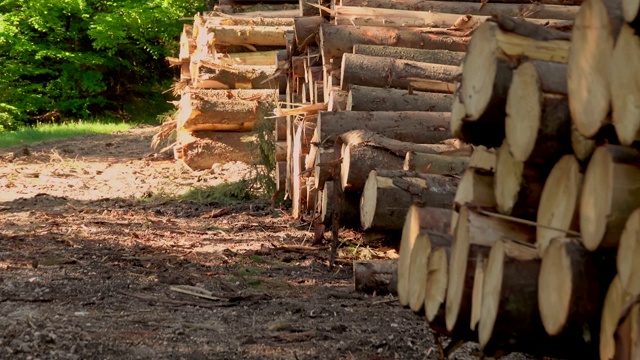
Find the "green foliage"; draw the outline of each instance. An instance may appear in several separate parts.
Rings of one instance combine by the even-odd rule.
[[[31,116],[58,109],[66,116],[85,118],[106,110],[122,112],[125,104],[149,90],[156,84],[172,75],[163,59],[177,49],[182,24],[178,19],[202,10],[201,3],[188,0],[0,0],[0,129],[14,129]]]
[[[274,174],[276,165],[275,152],[275,140],[274,136],[275,122],[274,118],[260,118],[254,126],[253,132],[255,133],[256,141],[252,150],[263,167],[256,167],[256,173],[255,180],[260,187],[264,190],[265,194],[272,195],[276,190],[276,185],[274,179]],[[259,105],[271,109],[275,108],[275,103],[266,102]],[[264,113],[262,110],[260,113]]]
[[[249,181],[247,180],[241,180],[241,181],[230,183],[225,183],[213,186],[195,187],[179,197],[182,199],[201,203],[227,205],[236,204],[245,201],[255,199],[256,196]]]
[[[131,127],[129,124],[113,121],[109,122],[108,121],[86,121],[67,123],[58,125],[56,124],[44,124],[37,127],[25,127],[16,131],[10,131],[0,132],[0,148],[10,147],[30,144],[42,141],[66,138],[83,135],[92,134],[103,134],[112,133],[118,131],[125,131]]]

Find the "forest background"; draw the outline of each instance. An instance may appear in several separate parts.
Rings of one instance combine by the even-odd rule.
[[[209,8],[204,1],[182,0],[0,0],[0,133],[14,130],[34,123],[44,114],[54,112],[67,119],[118,119],[142,122],[155,120],[157,116],[174,108],[167,101],[170,95],[166,93],[176,72],[169,68],[164,58],[177,53],[179,35],[182,29],[182,19]]]

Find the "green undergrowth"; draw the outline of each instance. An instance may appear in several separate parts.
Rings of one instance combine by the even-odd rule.
[[[15,146],[32,144],[44,141],[60,139],[92,134],[106,134],[121,131],[125,131],[131,128],[131,124],[120,122],[106,122],[98,120],[90,120],[88,121],[81,121],[59,124],[45,124],[35,127],[24,127],[16,131],[0,133],[0,148],[12,147]]]
[[[184,201],[202,204],[224,206],[234,205],[253,200],[259,199],[263,196],[251,186],[256,180],[242,180],[236,182],[224,183],[216,185],[194,187],[182,194],[168,194],[162,191],[150,195],[140,200],[153,205],[159,205],[174,201]]]

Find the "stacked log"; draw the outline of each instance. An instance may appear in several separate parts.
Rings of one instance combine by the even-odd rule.
[[[174,150],[175,158],[183,162],[193,170],[209,169],[214,163],[230,159],[219,156],[222,149],[229,153],[227,145],[219,142],[216,132],[251,132],[257,127],[267,127],[279,141],[282,137],[282,130],[278,133],[275,125],[270,119],[279,99],[279,94],[285,90],[277,73],[278,67],[286,63],[288,55],[286,49],[287,39],[293,30],[293,20],[289,18],[263,18],[251,19],[237,15],[218,16],[212,13],[203,15],[196,14],[193,25],[185,25],[181,36],[179,58],[171,62],[180,66],[180,82],[175,86],[181,97],[175,117],[177,135]],[[244,160],[249,157],[250,149],[238,141],[232,153]],[[277,161],[285,160],[281,151],[274,156]]]
[[[634,146],[638,136],[640,103],[637,59],[640,49],[640,38],[637,33],[638,1],[587,0],[581,5],[570,37],[565,33],[512,19],[498,17],[479,26],[471,37],[452,104],[450,128],[459,139],[478,146],[469,161],[454,198],[450,248],[445,252],[448,265],[430,265],[434,246],[419,245],[422,239],[411,224],[417,221],[412,209],[405,219],[398,271],[398,290],[401,304],[416,309],[409,294],[415,293],[411,277],[423,282],[424,273],[437,273],[436,284],[447,278],[446,294],[424,295],[428,318],[440,327],[439,313],[443,313],[446,330],[462,340],[478,341],[484,354],[493,356],[516,350],[544,356],[569,358],[632,359],[638,357],[638,314],[640,294],[640,271],[633,260],[640,248],[640,153]],[[420,275],[410,271],[413,260],[424,270]],[[463,326],[467,333],[457,333]]]

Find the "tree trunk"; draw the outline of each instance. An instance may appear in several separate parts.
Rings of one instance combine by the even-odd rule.
[[[592,251],[599,247],[617,247],[624,226],[631,212],[640,206],[640,153],[632,149],[614,145],[603,145],[596,149],[590,161],[585,174],[583,188],[580,201],[580,228],[583,242],[586,248]]]
[[[573,121],[576,125],[579,132],[587,137],[593,137],[605,123],[610,109],[611,95],[610,79],[611,61],[614,45],[622,24],[621,0],[586,0],[579,11],[574,24],[567,72],[569,104]],[[626,69],[626,76],[630,75]]]
[[[406,60],[426,63],[446,65],[459,66],[463,59],[465,54],[464,52],[441,50],[429,50],[401,47],[395,47],[379,45],[372,45],[354,44],[353,49],[353,54],[392,58],[400,60]]]
[[[255,123],[262,117],[266,115],[277,100],[275,91],[269,90],[253,90],[193,91],[183,94],[179,107],[179,112],[176,118],[178,128],[190,131],[202,131],[206,130],[217,131],[250,131]]]
[[[453,79],[459,74],[458,66],[432,64],[381,57],[345,53],[342,60],[341,73],[341,89],[347,90],[353,85],[359,85],[383,88],[387,87],[446,93],[452,93],[454,89]],[[376,74],[379,76],[370,76]]]
[[[617,257],[617,266],[618,276],[620,279],[622,287],[629,293],[634,296],[640,295],[640,264],[637,260],[640,256],[640,208],[632,212],[627,221],[624,229],[620,237],[620,240]]]
[[[278,79],[273,77],[274,67],[250,67],[243,69],[219,69],[214,72],[206,72],[209,70],[203,70],[203,66],[196,66],[196,71],[192,73],[192,87],[200,89],[278,89],[279,85]]]
[[[338,88],[334,88],[329,92],[328,106],[327,110],[330,112],[349,110],[347,107],[348,92],[343,90],[339,90]]]
[[[556,90],[566,92],[566,86],[561,79],[566,79],[566,65],[548,62],[544,65],[539,61],[537,66],[532,62],[525,62],[514,71],[506,102],[506,117],[505,124],[506,136],[510,152],[516,160],[538,163],[554,162],[561,156],[572,152],[570,137],[571,125],[571,119],[566,95],[555,93],[544,92],[542,84],[552,83],[558,85]],[[542,80],[542,76],[550,79]]]
[[[611,60],[611,77],[610,81],[611,87],[612,119],[620,143],[624,145],[630,145],[635,141],[640,139],[640,80],[640,63],[635,59],[640,59],[640,38],[630,26],[624,25],[617,39],[617,42]]]
[[[446,94],[427,92],[416,92],[404,90],[385,88],[369,87],[352,85],[349,90],[347,99],[346,110],[351,111],[423,111],[444,112],[450,110],[452,98],[450,94]]]
[[[329,148],[319,147],[316,153],[316,160],[314,163],[315,168],[314,173],[315,180],[314,181],[316,188],[320,189],[324,189],[324,184],[328,181],[333,180],[334,168],[341,165],[339,162],[335,162],[334,152],[334,148]]]
[[[553,238],[567,236],[566,232],[561,230],[567,230],[578,231],[578,220],[579,198],[582,187],[583,175],[581,171],[579,163],[573,155],[565,155],[555,164],[545,182],[540,198],[536,219],[537,223],[544,226],[538,227],[536,233],[536,244],[540,256],[543,256],[547,247]]]
[[[189,132],[184,130],[178,130],[177,135],[177,144],[174,148],[174,155],[176,159],[180,160],[192,170],[202,170],[211,169],[212,165],[219,162],[236,161],[251,162],[251,155],[245,143],[242,143],[240,133],[235,136],[226,135],[223,139],[216,132],[210,131]]]
[[[413,151],[429,153],[439,153],[443,148],[448,149],[450,145],[434,144],[418,144],[403,142],[382,136],[367,130],[354,130],[340,135],[340,141],[335,145],[340,146],[343,160],[341,166],[341,184],[344,191],[359,191],[363,188],[370,171],[376,169],[401,170],[408,151]]]
[[[218,26],[252,26],[275,27],[282,26],[289,27],[294,25],[294,19],[289,17],[277,18],[272,18],[262,17],[251,19],[244,16],[227,15],[229,16],[222,16],[208,17],[205,23],[205,27],[214,30]]]
[[[573,342],[585,341],[582,347],[590,347],[592,352],[596,351],[597,342],[593,341],[586,342],[584,338],[585,330],[593,336],[600,333],[599,327],[601,312],[608,287],[615,275],[614,254],[610,252],[591,253],[586,250],[577,239],[571,239],[559,237],[551,241],[543,257],[538,282],[538,302],[541,319],[547,333],[553,336],[563,335],[575,339]]]
[[[277,51],[260,51],[258,52],[247,52],[237,53],[217,54],[215,60],[217,64],[230,66],[239,65],[243,65],[248,66],[252,65],[261,66],[277,66],[276,57]]]
[[[212,43],[226,45],[247,45],[270,46],[286,46],[285,32],[294,30],[291,26],[255,26],[251,25],[245,26],[224,26],[217,26],[213,29],[209,29],[209,33],[213,34]]]
[[[370,294],[374,294],[381,296],[389,294],[397,295],[397,260],[379,259],[380,260],[353,261],[353,268],[355,291]]]
[[[494,188],[494,175],[483,172],[476,169],[467,169],[461,179],[454,200],[454,209],[457,209],[468,204],[484,207],[493,208],[496,206],[496,202]]]
[[[465,51],[469,40],[468,37],[453,36],[424,33],[419,30],[411,29],[385,28],[364,26],[336,25],[322,24],[320,31],[320,42],[323,59],[326,65],[331,59],[338,63],[344,53],[352,53],[354,44],[382,45],[404,47],[413,47],[423,49],[435,49],[455,51]]]
[[[360,193],[345,193],[341,203],[341,212],[340,217],[341,225],[349,228],[360,229]],[[332,181],[327,181],[321,195],[321,211],[320,220],[327,226],[331,226],[334,208],[333,194],[335,183]]]
[[[346,111],[342,112],[320,112],[316,129],[316,138],[320,143],[327,144],[333,143],[339,135],[349,131],[362,129],[382,134],[386,137],[396,140],[421,144],[437,143],[451,137],[448,126],[449,113],[441,112],[435,112],[429,113],[417,111]]]
[[[275,142],[275,157],[276,161],[286,161],[287,156],[286,152],[287,150],[287,146],[286,141],[277,141],[279,142]]]
[[[525,0],[501,0],[480,4],[481,1],[458,2],[451,0],[432,1],[418,0],[403,0],[390,2],[382,0],[342,0],[341,4],[345,6],[357,6],[419,11],[428,11],[455,14],[490,15],[500,14],[505,16],[534,18],[543,19],[547,18],[554,19],[563,19],[572,20],[578,11],[577,6],[567,6],[570,5],[580,5],[583,0],[543,0],[540,3],[545,5],[532,6],[530,2]]]
[[[487,258],[491,246],[497,241],[504,238],[519,242],[532,244],[535,240],[534,228],[518,223],[494,217],[482,215],[464,206],[460,208],[451,254],[449,277],[449,284],[447,289],[446,306],[446,323],[449,330],[453,329],[459,322],[465,326],[472,325],[471,311],[472,307],[471,302],[474,292],[474,277],[481,267],[476,268],[476,262]],[[484,299],[481,304],[484,308]]]
[[[411,152],[407,152],[403,166],[403,170],[408,171],[414,171],[427,174],[450,175],[458,175],[464,172],[468,166],[468,157],[450,156],[435,154],[431,154]]]
[[[546,179],[551,169],[552,164],[537,164],[526,162],[518,161],[511,155],[507,141],[498,149],[494,186],[497,208],[500,213],[530,220],[535,220],[538,206],[543,186]]]
[[[275,178],[275,182],[277,187],[277,191],[285,191],[286,187],[286,178],[287,162],[285,161],[279,161],[276,163]]]
[[[430,215],[434,221],[449,224],[451,216],[450,210],[458,183],[458,179],[439,175],[431,175],[399,170],[395,171],[386,170],[371,170],[364,186],[360,207],[361,223],[363,229],[376,231],[401,230],[404,222],[403,216],[408,208],[414,203],[428,204],[432,209]]]

